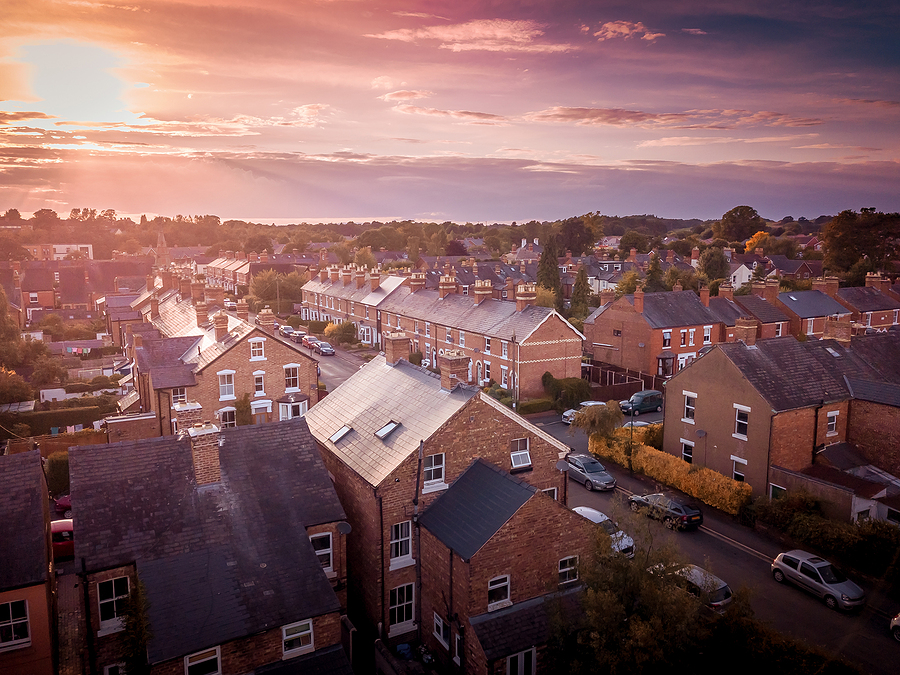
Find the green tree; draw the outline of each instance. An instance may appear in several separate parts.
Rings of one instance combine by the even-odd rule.
[[[620,240],[619,249],[623,255],[627,256],[632,248],[636,249],[638,253],[646,253],[649,249],[649,237],[634,230],[627,230]]]
[[[754,209],[749,206],[737,206],[724,214],[721,220],[713,223],[713,232],[715,237],[725,239],[729,241],[736,240],[742,241],[750,237],[755,233],[765,229],[765,222]]]
[[[604,405],[593,405],[585,408],[576,414],[571,424],[570,428],[583,430],[589,437],[597,435],[605,439],[611,438],[616,429],[623,423],[624,416],[617,401],[611,400]]]
[[[655,252],[651,257],[643,287],[645,292],[660,292],[668,290],[665,283],[660,260],[658,255]]]
[[[552,291],[556,299],[554,305],[558,311],[562,311],[562,288],[559,270],[558,254],[555,237],[551,235],[545,242],[543,251],[539,259],[537,274],[537,285]]]
[[[700,256],[698,267],[699,272],[709,280],[728,278],[730,275],[730,266],[721,248],[709,247]]]
[[[640,278],[636,271],[631,270],[623,274],[621,279],[617,285],[615,290],[617,298],[627,295],[633,294],[638,286]]]
[[[147,661],[147,647],[154,634],[149,619],[150,604],[146,594],[146,590],[141,580],[137,578],[132,585],[124,607],[123,630],[121,638],[122,646],[125,657],[125,671],[130,675],[149,675],[150,667]]]
[[[278,275],[279,286],[278,290],[282,300],[297,303],[302,302],[302,287],[309,279],[309,275],[307,272],[301,273],[293,271],[285,275]]]
[[[545,288],[541,286],[536,286],[536,294],[535,305],[541,307],[555,308],[556,304],[556,294],[550,289]]]
[[[32,383],[37,386],[59,383],[64,383],[67,379],[68,375],[67,371],[55,358],[48,356],[42,356],[35,363],[31,379]]]
[[[330,323],[325,327],[324,334],[327,340],[335,344],[347,344],[355,342],[357,337],[355,324],[349,321],[345,321],[338,324]]]
[[[249,393],[245,393],[235,401],[235,422],[237,426],[242,426],[251,425],[253,422],[252,406],[251,405]]]
[[[371,247],[362,247],[355,253],[354,262],[357,266],[374,270],[377,265],[376,259],[372,253]]]
[[[824,268],[831,272],[840,274],[847,273],[862,257],[870,260],[875,270],[884,271],[892,261],[900,257],[900,213],[884,213],[866,208],[857,213],[848,209],[842,212],[823,227],[821,234],[824,253]]]
[[[21,376],[14,372],[0,366],[0,404],[4,404],[16,402],[32,400],[34,396],[32,389]]]
[[[262,234],[254,234],[246,239],[243,244],[242,250],[247,253],[254,252],[259,253],[266,251],[271,254],[274,250],[271,239],[269,236]]]
[[[562,222],[560,229],[561,242],[563,251],[571,251],[573,255],[578,256],[582,255],[592,250],[595,237],[591,223],[590,215],[586,216],[569,218]]]
[[[416,236],[410,236],[407,240],[406,251],[408,260],[417,266],[420,254],[420,238]]]
[[[250,295],[261,301],[268,301],[275,300],[278,290],[277,284],[278,280],[278,273],[274,270],[270,269],[259,272],[252,277],[250,285]]]
[[[572,295],[570,301],[570,312],[573,317],[583,319],[588,315],[589,311],[588,303],[590,295],[590,287],[586,270],[583,266],[577,273],[575,282],[573,286]]]
[[[353,257],[347,245],[343,243],[338,243],[331,247],[329,250],[337,256],[341,264],[345,265],[350,263]]]

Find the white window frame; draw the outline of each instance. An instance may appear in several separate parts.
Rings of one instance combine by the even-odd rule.
[[[689,337],[689,341],[688,346],[694,346],[695,336],[695,329],[689,329],[688,333]]]
[[[171,390],[171,396],[172,404],[181,403],[187,403],[186,387],[176,387]]]
[[[558,565],[559,579],[559,584],[564,584],[577,581],[579,577],[578,572],[578,555],[568,556],[560,560]]]
[[[508,384],[509,378],[508,379],[509,372],[509,368],[506,366],[501,366],[501,380],[500,385],[504,388],[508,388]]]
[[[446,329],[446,337],[445,342],[448,344],[453,344],[452,330],[449,326]]]
[[[38,303],[38,293],[34,292],[30,292],[29,295],[29,299],[30,303],[35,304],[33,303]]]
[[[460,330],[459,333],[459,346],[461,347],[465,347],[465,335],[464,331]],[[893,322],[897,323],[897,313],[895,310],[895,321]]]
[[[680,329],[680,346],[683,347],[688,346],[686,345],[687,337],[687,331],[686,329],[682,329],[681,331]]]
[[[511,596],[510,574],[495,577],[489,580],[488,585],[488,612],[504,608],[512,605]],[[491,602],[491,592],[505,588],[505,596]]]
[[[486,336],[485,339],[485,353],[487,354],[491,354],[491,338]]]
[[[683,390],[684,402],[682,422],[694,425],[695,424],[696,410],[696,404],[698,397],[696,393],[687,390]]]
[[[442,646],[449,651],[450,647],[450,639],[451,627],[449,622],[445,621],[437,612],[433,612],[434,619],[433,626],[433,634]]]
[[[389,624],[388,637],[394,637],[409,632],[415,629],[415,583],[408,583],[391,589],[389,596]],[[397,617],[392,615],[395,611],[399,612],[403,608],[404,615],[408,614],[409,618],[402,621],[393,621]],[[400,589],[403,589],[404,598],[397,597],[395,602],[395,593],[398,597]]]
[[[97,582],[98,619],[100,619],[100,629],[97,636],[110,634],[124,630],[124,605],[130,594],[130,579],[125,575]],[[110,585],[113,596],[105,600],[101,598],[101,587]],[[116,595],[116,582],[125,579],[126,590],[124,594]],[[102,619],[104,606],[111,607],[114,614],[110,619]]]
[[[344,425],[328,438],[334,444],[336,444],[348,434],[353,428],[348,425]]]
[[[693,450],[695,446],[695,442],[682,438],[681,437],[680,441],[682,445],[682,459],[689,464],[693,464]],[[688,447],[690,449],[688,452]]]
[[[703,327],[703,345],[707,345],[711,344],[711,335],[712,325],[707,325]]]
[[[900,309],[894,309],[893,312],[893,324],[896,325],[900,322]]]
[[[671,336],[672,330],[664,330],[662,334],[663,336],[663,348],[667,348],[671,346]]]
[[[491,365],[489,361],[485,360],[483,363],[483,382],[489,382],[491,378],[490,373],[490,367]]]
[[[250,360],[251,362],[267,360],[265,353],[265,342],[266,338],[262,337],[255,337],[248,340],[250,347]]]
[[[333,565],[333,538],[330,532],[311,534],[309,538],[315,553],[324,571],[329,575],[334,572]],[[316,542],[313,540],[327,540],[327,547],[321,548],[316,548]],[[321,557],[326,555],[327,555],[327,566]]]
[[[282,421],[304,416],[308,410],[308,401],[299,401],[301,402],[289,403],[279,403],[279,420]],[[294,407],[298,408],[297,414],[294,414]]]
[[[779,497],[783,494],[787,492],[787,489],[784,487],[770,482],[769,487],[769,499],[775,499]],[[775,490],[780,491],[776,496]]]
[[[282,635],[283,659],[287,659],[296,656],[314,651],[315,649],[313,619],[309,619],[286,625],[282,627]],[[287,644],[289,640],[298,640],[302,643],[299,647],[288,648]],[[302,644],[303,639],[308,636],[308,644]],[[289,637],[289,631],[293,633]]]
[[[512,469],[521,469],[533,466],[530,454],[530,437],[512,439],[510,442],[510,449],[511,465]],[[513,450],[513,444],[517,444]],[[521,446],[524,441],[524,448]]]
[[[283,365],[283,367],[285,381],[285,393],[296,393],[301,391],[299,378],[300,368],[300,364],[296,363],[290,363]],[[295,371],[295,375],[290,375],[288,371]],[[291,386],[291,382],[297,383]]]
[[[866,325],[867,327],[871,327],[872,323],[872,312],[867,312],[866,315]]]
[[[738,404],[733,404],[735,412],[735,430],[732,436],[739,440],[747,440],[749,433],[741,434],[738,431],[740,423],[745,426],[747,432],[749,432],[749,415],[751,411],[750,407],[745,406]],[[746,415],[746,419],[742,421],[740,417],[741,412]]]
[[[427,322],[425,324],[425,333],[426,337],[430,337],[431,335],[431,324]]]
[[[221,427],[221,428],[236,427],[236,408],[230,406],[218,410],[217,412]]]
[[[558,500],[558,488],[554,487],[550,488],[546,488],[541,490],[541,492],[550,496],[554,500]]]
[[[399,523],[392,524],[390,532],[390,563],[389,568],[391,571],[409,566],[415,563],[412,552],[412,532],[411,521],[407,520]]]
[[[733,480],[740,482],[746,482],[746,472],[747,460],[731,454],[730,458],[733,463]]]
[[[232,370],[223,370],[217,372],[219,388],[219,400],[221,401],[236,400],[235,391],[234,376],[236,371]]]
[[[838,435],[837,426],[839,411],[828,411],[827,414],[827,419],[826,436],[834,436]]]
[[[461,652],[463,647],[462,642],[462,636],[458,631],[454,636],[454,652],[453,661],[457,666],[461,665]]]
[[[507,342],[503,341],[502,343],[501,341],[501,357],[505,359],[507,359],[509,350],[508,348],[509,346]]]
[[[189,668],[198,664],[203,663],[215,659],[217,664],[217,669],[213,672],[207,674],[210,675],[222,675],[221,652],[219,645],[215,647],[188,655],[184,657],[184,671],[185,675],[191,675]],[[192,663],[191,659],[195,659]]]
[[[775,327],[775,332],[774,336],[777,337],[781,337],[782,335],[782,322],[776,322]]]
[[[536,671],[536,649],[533,647],[521,652],[508,656],[506,660],[506,675],[535,675]],[[525,665],[526,661],[525,656],[530,653],[530,657],[531,668],[527,670]]]
[[[254,397],[265,396],[265,371],[260,370],[253,372],[254,382]]]
[[[807,326],[806,335],[810,335],[814,334],[814,318],[808,318],[807,321]]]
[[[28,603],[27,599],[22,598],[0,603],[0,605],[9,605],[10,620],[2,624],[11,628],[24,623],[27,635],[23,638],[13,639],[7,642],[0,642],[0,653],[13,650],[27,647],[31,645],[31,639],[30,620]],[[25,611],[25,616],[24,620],[20,618],[13,619],[12,614],[12,605],[18,603],[23,603]]]
[[[423,494],[442,490],[448,487],[445,480],[445,453],[437,453],[432,455],[426,456],[423,466],[423,477],[424,481],[423,490]]]
[[[419,322],[418,320],[414,320],[414,331],[417,335],[418,334],[420,333]]]

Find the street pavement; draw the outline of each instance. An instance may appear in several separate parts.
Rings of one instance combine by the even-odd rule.
[[[568,484],[568,503],[569,507],[590,506],[611,516],[638,542],[651,538],[675,543],[686,560],[705,567],[728,583],[734,591],[744,586],[751,594],[751,604],[756,617],[782,632],[841,656],[871,675],[896,675],[900,661],[900,645],[891,638],[888,628],[890,617],[900,611],[900,605],[886,597],[880,590],[878,580],[854,578],[867,592],[868,604],[860,613],[847,614],[827,609],[821,601],[795,587],[776,583],[771,576],[770,562],[784,547],[752,529],[741,525],[729,515],[701,504],[705,524],[697,531],[671,532],[656,521],[631,513],[627,506],[627,496],[633,493],[644,494],[659,492],[680,494],[642,475],[631,476],[624,467],[604,461],[604,465],[617,480],[617,489],[608,493],[589,492],[580,483],[570,480]],[[587,452],[587,438],[585,434],[562,423],[557,413],[544,413],[529,416],[529,420],[577,452]],[[661,413],[639,416],[650,422]]]

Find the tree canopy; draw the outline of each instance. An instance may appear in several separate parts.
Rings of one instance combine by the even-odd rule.
[[[884,271],[889,261],[896,260],[900,252],[900,214],[876,212],[872,209],[862,209],[860,213],[850,210],[843,211],[823,227],[821,234],[824,251],[824,267],[831,272],[841,274],[846,273],[863,258],[869,260],[875,270]]]
[[[583,266],[577,273],[575,282],[573,286],[572,295],[570,301],[570,312],[571,316],[582,319],[586,317],[589,309],[588,304],[590,296],[590,287],[586,270]]]
[[[741,241],[750,237],[755,233],[765,229],[765,222],[751,206],[737,206],[724,214],[721,220],[714,223],[712,228],[714,236],[730,241],[737,240]]]
[[[730,266],[721,248],[709,247],[701,254],[698,265],[698,270],[702,274],[709,280],[713,280],[727,278],[730,276]]]

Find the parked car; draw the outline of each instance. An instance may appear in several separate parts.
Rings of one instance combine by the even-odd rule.
[[[575,415],[590,406],[605,406],[605,402],[595,401],[584,401],[579,404],[579,408],[567,410],[562,414],[562,422],[566,424],[571,424],[575,417]]]
[[[582,506],[578,506],[571,509],[575,512],[589,520],[601,526],[610,537],[612,541],[612,549],[628,558],[633,558],[635,554],[633,539],[621,530],[618,525],[607,516],[601,512],[590,507]]]
[[[676,585],[702,601],[707,608],[718,613],[723,613],[727,605],[731,603],[734,594],[726,582],[704,569],[692,564],[679,565],[666,569],[659,564],[650,569],[655,573],[660,573],[672,579]]]
[[[54,559],[69,558],[74,557],[73,519],[69,518],[51,522],[51,535],[53,555]]]
[[[314,346],[314,350],[318,353],[322,355],[335,355],[335,351],[333,347],[327,342],[321,341],[317,341]]]
[[[892,635],[896,641],[900,642],[900,614],[898,614],[890,621],[890,629]]]
[[[289,338],[293,341],[297,343],[301,343],[304,336],[306,336],[306,332],[300,329],[296,329],[290,334]]]
[[[630,399],[620,402],[621,411],[627,416],[636,416],[643,412],[662,411],[663,396],[661,391],[655,390],[643,390],[632,395]]]
[[[616,485],[616,479],[608,473],[604,466],[591,455],[585,454],[571,454],[566,457],[568,475],[575,480],[582,483],[588,491],[596,489],[603,490],[613,490]]]
[[[285,337],[290,337],[293,332],[293,328],[289,325],[282,325],[279,329],[280,334]]]
[[[54,500],[55,509],[57,513],[63,515],[64,518],[72,518],[72,513],[71,500],[70,495],[64,495]]]
[[[789,581],[824,600],[826,606],[832,609],[852,610],[863,606],[866,602],[865,593],[859,586],[849,579],[833,564],[815,554],[799,550],[794,550],[778,554],[772,563],[771,570],[775,581],[782,583]]]
[[[227,310],[236,310],[237,304],[235,301],[231,300],[225,300],[224,303],[224,308]]]
[[[702,512],[695,506],[677,501],[661,493],[644,495],[632,495],[629,499],[629,504],[632,511],[638,512],[646,508],[647,516],[661,520],[669,529],[694,529],[700,526],[703,521]]]
[[[305,335],[301,341],[302,346],[306,347],[310,349],[313,349],[315,343],[318,342],[318,338],[311,335]]]
[[[623,428],[630,428],[632,427],[637,428],[649,426],[652,424],[642,420],[633,420],[635,421],[630,421],[622,425]]]

